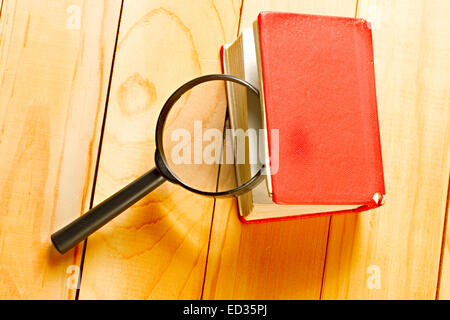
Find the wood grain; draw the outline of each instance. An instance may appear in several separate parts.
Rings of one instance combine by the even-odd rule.
[[[332,218],[323,290],[323,299],[434,299],[436,294],[450,165],[450,86],[450,74],[448,13],[450,9],[449,1],[381,1],[359,0],[358,16],[373,20],[374,49],[383,155],[387,193],[386,206],[373,212]],[[446,261],[444,274],[448,273]]]
[[[94,202],[97,203],[152,167],[155,148],[154,134],[157,118],[162,106],[171,93],[185,82],[203,74],[220,73],[219,49],[223,43],[231,41],[237,32],[240,9],[240,1],[143,1],[127,0],[124,4],[109,104]],[[201,295],[214,199],[198,196],[171,184],[166,183],[94,235],[88,240],[80,295],[80,299],[198,299]],[[197,107],[188,111],[195,116],[205,117],[209,115],[204,106],[212,103],[225,112],[226,100],[223,94],[212,100],[208,97],[190,97],[192,104],[198,103]]]
[[[450,4],[447,0],[385,1],[368,0],[314,1],[263,0],[201,1],[125,0],[117,49],[94,200],[96,204],[153,166],[155,122],[164,101],[180,84],[199,75],[220,72],[219,49],[222,44],[233,41],[240,30],[250,26],[260,10],[273,10],[369,18],[373,25],[377,84],[387,195],[386,205],[374,212],[328,218],[319,218],[243,226],[238,219],[235,201],[202,198],[167,183],[88,240],[80,298],[117,299],[199,299],[414,299],[450,299],[450,229],[443,230],[450,206],[448,198],[450,167],[450,37],[448,17]],[[0,299],[74,299],[81,246],[62,257],[51,248],[49,238],[51,233],[86,211],[90,204],[122,0],[0,0],[0,197]],[[199,108],[191,113],[209,117],[205,105],[211,101],[222,111],[226,100],[213,89],[208,98],[194,97],[189,100]],[[220,185],[233,182],[233,170],[221,170]]]
[[[203,298],[208,299],[318,299],[320,295],[329,223],[328,217],[253,225],[243,225],[239,222],[236,202],[232,200],[217,200],[214,214],[214,218]],[[254,1],[245,0],[243,9],[240,29],[250,27],[260,11],[267,10],[283,11],[346,16],[354,16],[356,7],[356,1]],[[231,174],[221,173],[222,184],[233,178]]]
[[[119,16],[120,1],[77,0],[65,1],[19,1],[3,0],[2,4],[0,30],[0,164],[2,174],[0,180],[0,299],[42,299],[73,298],[76,284],[76,266],[79,256],[76,249],[63,257],[59,255],[50,247],[50,233],[76,217],[85,209],[89,202],[108,81],[110,72],[117,24]],[[75,269],[67,270],[71,265],[75,265]],[[73,283],[69,281],[71,276],[75,277]]]

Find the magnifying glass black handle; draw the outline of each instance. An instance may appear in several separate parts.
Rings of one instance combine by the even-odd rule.
[[[166,179],[161,174],[159,170],[155,168],[134,181],[75,220],[71,223],[60,230],[54,233],[51,237],[52,242],[56,249],[61,253],[65,253],[74,247],[100,228],[162,184]]]

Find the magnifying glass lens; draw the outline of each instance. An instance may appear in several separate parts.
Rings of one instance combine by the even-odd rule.
[[[163,150],[167,166],[173,175],[184,185],[203,193],[225,192],[245,183],[257,175],[262,166],[259,155],[260,125],[259,97],[253,92],[240,84],[218,80],[200,83],[182,95],[169,112],[163,131]],[[230,90],[233,94],[227,96],[227,85]],[[231,111],[227,112],[228,103]]]

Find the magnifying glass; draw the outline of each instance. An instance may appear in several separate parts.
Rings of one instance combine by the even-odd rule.
[[[236,148],[247,148],[238,145],[238,140],[229,135],[225,134],[226,107],[225,96],[227,82],[231,85],[237,85],[249,95],[253,95],[253,99],[259,97],[259,91],[252,85],[246,81],[230,75],[215,74],[200,77],[190,81],[182,86],[172,94],[164,105],[158,119],[156,126],[156,137],[155,168],[149,171],[63,228],[56,232],[51,237],[52,243],[60,253],[65,253],[165,182],[170,181],[190,191],[204,196],[219,197],[228,197],[242,194],[257,186],[264,178],[263,172],[264,167],[261,163],[250,178],[238,185],[218,185],[218,173],[221,166],[230,165],[230,159],[236,160]],[[244,155],[240,161],[239,165],[250,165],[250,155]],[[217,104],[212,107],[204,104],[213,101]]]

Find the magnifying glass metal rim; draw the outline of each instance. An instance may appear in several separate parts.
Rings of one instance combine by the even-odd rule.
[[[161,111],[157,122],[155,139],[156,143],[155,161],[155,165],[168,180],[181,186],[191,192],[206,196],[219,197],[226,197],[239,195],[248,192],[258,185],[264,178],[263,172],[264,170],[264,165],[262,165],[259,171],[254,176],[244,183],[235,188],[223,191],[210,192],[198,189],[191,186],[186,183],[181,179],[171,170],[165,155],[163,141],[163,133],[165,124],[170,111],[176,102],[188,91],[192,89],[196,86],[202,83],[219,80],[228,81],[240,84],[246,87],[258,96],[260,95],[259,90],[248,82],[240,78],[234,76],[222,74],[211,74],[196,78],[186,83],[174,92],[165,103]]]

